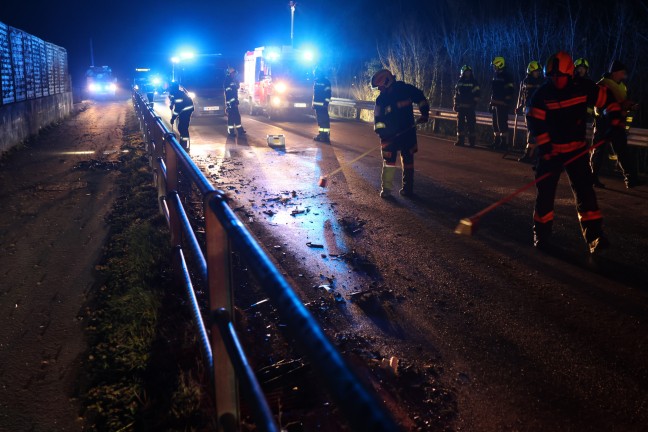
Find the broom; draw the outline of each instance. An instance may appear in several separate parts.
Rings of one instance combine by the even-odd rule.
[[[508,202],[521,193],[552,175],[558,173],[552,172],[548,172],[539,177],[499,200],[480,211],[469,217],[461,219],[454,231],[454,233],[462,235],[473,235],[477,228],[482,217],[496,208]],[[590,152],[593,149],[598,147],[607,141],[603,140],[593,145],[591,148],[587,148],[571,158],[564,163],[563,166],[564,167],[572,163],[579,158]]]
[[[371,149],[362,154],[349,162],[342,165],[328,174],[321,176],[318,183],[319,187],[325,188],[327,185],[328,177],[332,176],[340,172],[343,168],[352,164],[363,158],[376,149],[372,148]],[[418,125],[415,124],[400,132],[394,136],[390,138],[392,140],[400,136],[409,131]]]

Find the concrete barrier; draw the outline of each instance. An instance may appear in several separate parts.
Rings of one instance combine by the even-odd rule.
[[[0,106],[0,123],[2,127],[0,130],[0,154],[23,142],[30,137],[36,135],[42,128],[65,118],[71,113],[72,107],[72,92],[65,92],[56,95],[37,98]]]

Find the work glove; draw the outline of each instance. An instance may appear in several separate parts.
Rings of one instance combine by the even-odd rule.
[[[172,115],[170,121],[171,125],[173,125],[178,116],[176,115]]]
[[[494,111],[494,106],[491,102],[488,107],[488,112],[493,113]]]

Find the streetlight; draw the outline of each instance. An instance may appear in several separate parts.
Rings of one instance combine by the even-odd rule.
[[[294,47],[294,15],[297,2],[293,1],[290,1],[289,4],[291,11],[291,36],[290,34],[291,40],[291,47]]]
[[[176,56],[175,56],[170,59],[172,63],[172,82],[175,82],[175,65],[180,62],[180,58]]]

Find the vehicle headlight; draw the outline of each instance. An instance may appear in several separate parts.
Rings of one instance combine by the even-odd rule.
[[[98,88],[97,84],[93,83],[90,83],[88,87],[89,91],[93,92],[98,90]]]
[[[281,103],[281,98],[277,97],[279,96],[274,96],[271,101],[273,106],[279,106]]]
[[[117,87],[116,84],[112,83],[108,86],[111,92],[112,91],[116,91]]]
[[[279,93],[283,93],[287,90],[287,86],[285,83],[281,82],[275,85],[275,90]]]
[[[187,93],[191,99],[195,99],[196,98],[196,94],[193,92],[189,92]]]

